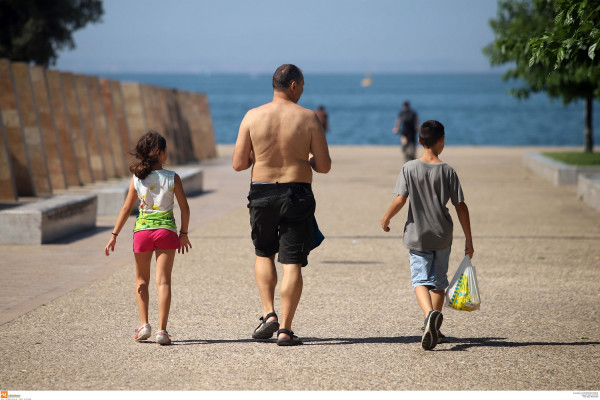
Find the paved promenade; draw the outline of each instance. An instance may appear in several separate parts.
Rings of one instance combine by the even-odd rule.
[[[133,334],[139,323],[135,301],[134,269],[131,248],[132,219],[120,234],[115,253],[107,258],[102,253],[116,218],[100,217],[95,232],[43,246],[0,246],[0,360],[0,389],[12,391],[37,390],[533,390],[598,391],[600,387],[600,214],[578,199],[575,187],[557,188],[526,170],[521,164],[526,148],[447,147],[441,157],[457,169],[471,214],[477,268],[482,300],[481,310],[470,313],[446,310],[442,330],[450,340],[429,352],[420,348],[422,317],[411,289],[408,254],[400,243],[407,207],[392,221],[390,234],[382,231],[378,223],[393,198],[392,191],[403,160],[397,147],[332,147],[333,168],[329,175],[315,175],[314,189],[317,200],[317,219],[326,239],[311,255],[304,273],[304,292],[292,327],[306,344],[293,348],[277,347],[274,342],[254,342],[250,336],[262,311],[253,276],[253,255],[246,204],[249,172],[235,173],[230,165],[232,146],[219,146],[220,160],[205,164],[205,194],[189,198],[192,214],[190,229],[192,253],[176,257],[173,278],[173,297],[168,329],[174,341],[172,347],[133,341]],[[464,237],[452,206],[456,237],[450,267],[452,274],[461,260]],[[151,285],[150,324],[157,327],[156,289]]]

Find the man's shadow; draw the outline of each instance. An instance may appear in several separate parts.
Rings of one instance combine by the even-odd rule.
[[[530,341],[519,342],[513,341],[506,341],[507,338],[490,337],[484,338],[465,338],[447,337],[445,342],[435,349],[438,351],[465,351],[473,347],[503,347],[510,348],[532,346],[577,346],[600,345],[600,342],[596,341],[556,342]],[[304,346],[328,346],[349,345],[372,344],[415,344],[421,342],[421,336],[401,336],[397,337],[379,337],[357,338],[319,338],[309,337],[301,338]],[[192,339],[190,340],[174,340],[172,345],[204,345],[230,343],[275,343],[275,339],[258,340],[250,339],[234,339],[212,340]]]

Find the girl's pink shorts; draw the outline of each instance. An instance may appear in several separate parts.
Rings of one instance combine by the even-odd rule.
[[[180,249],[180,241],[177,233],[167,229],[152,229],[150,230],[143,230],[135,232],[133,238],[133,249],[134,253],[139,253],[151,251],[158,249],[164,250],[175,249]]]

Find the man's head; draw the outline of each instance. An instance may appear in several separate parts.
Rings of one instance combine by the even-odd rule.
[[[299,99],[303,91],[304,80],[302,72],[299,68],[291,64],[284,64],[277,68],[273,76],[272,83],[274,91],[285,92],[292,101],[297,102]]]
[[[445,133],[444,126],[440,122],[433,120],[429,120],[422,123],[419,132],[419,142],[423,147],[427,148],[431,148],[435,146],[441,139],[445,137]]]
[[[410,109],[410,105],[409,101],[404,101],[403,105],[403,109],[404,111],[408,111]]]

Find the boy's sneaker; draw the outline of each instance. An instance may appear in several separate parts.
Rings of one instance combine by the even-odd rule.
[[[156,333],[156,342],[160,345],[166,345],[171,344],[171,340],[167,331],[165,330],[161,330]]]
[[[443,320],[443,316],[442,313],[436,310],[430,311],[425,320],[424,327],[424,331],[421,342],[422,347],[426,350],[430,350],[434,348],[438,343],[438,332]]]
[[[446,343],[447,341],[446,336],[440,331],[437,332],[438,338],[438,344],[442,343]],[[425,328],[424,326],[420,328],[421,332],[424,332]]]
[[[446,343],[446,336],[439,331],[437,332],[438,336],[438,344],[442,343]]]
[[[134,337],[135,341],[139,341],[147,339],[151,336],[151,327],[147,322],[146,324],[140,327]]]

